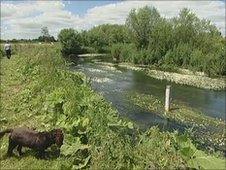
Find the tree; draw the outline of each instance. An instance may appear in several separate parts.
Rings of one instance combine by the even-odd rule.
[[[161,55],[157,58],[159,59],[166,54],[168,50],[172,49],[174,44],[173,43],[173,38],[174,40],[173,33],[173,26],[167,19],[161,18],[155,25],[152,30],[149,36],[149,40],[148,49],[150,51],[156,51],[154,52],[159,54]]]
[[[80,34],[76,31],[74,29],[70,28],[71,29],[65,29],[61,30],[59,34],[58,35],[58,39],[60,42],[62,46],[62,52],[64,55],[77,54],[81,53],[82,52],[81,45],[81,39]]]
[[[43,42],[56,42],[55,38],[49,34],[49,32],[48,27],[42,27],[41,30],[41,36],[38,37],[38,41]]]
[[[105,52],[106,47],[110,46],[115,43],[128,43],[129,39],[128,38],[128,32],[127,28],[123,25],[113,24],[102,24],[104,25],[100,25],[93,28],[88,31],[84,31],[81,33],[82,41],[84,46],[89,46],[95,48],[97,52]]]
[[[49,42],[49,38],[50,36],[49,32],[48,27],[42,27],[41,30],[41,36],[39,38],[40,41],[45,42]]]
[[[41,29],[41,33],[43,37],[50,37],[50,36],[49,32],[48,27],[42,27]]]
[[[150,34],[158,22],[160,18],[160,15],[156,8],[146,6],[146,7],[138,9],[138,10],[133,9],[129,14],[129,15],[126,20],[126,25],[131,33],[132,37],[132,41],[134,41],[138,48],[147,48],[149,43],[149,38]]]

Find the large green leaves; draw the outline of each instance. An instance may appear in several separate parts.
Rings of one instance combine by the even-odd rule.
[[[90,147],[87,145],[82,144],[80,138],[78,137],[69,136],[68,138],[67,136],[67,141],[65,142],[68,142],[64,144],[61,149],[61,153],[66,156],[74,156],[77,152],[78,150],[82,150],[87,149]]]
[[[225,169],[226,167],[225,160],[221,158],[219,158],[212,156],[207,155],[206,153],[202,151],[197,149],[188,137],[184,135],[183,135],[175,138],[176,145],[178,145],[178,148],[183,157],[187,162],[189,167],[191,168],[200,169]]]

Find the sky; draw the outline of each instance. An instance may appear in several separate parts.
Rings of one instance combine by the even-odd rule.
[[[143,7],[147,5],[156,7],[162,16],[169,18],[177,16],[180,10],[185,7],[188,8],[199,17],[209,19],[225,36],[225,1],[113,1],[115,0],[107,1],[90,1],[86,0],[80,1],[46,1],[42,0],[36,1],[3,1],[1,3],[1,25],[0,30],[2,39],[36,38],[41,35],[41,27],[47,26],[51,35],[56,37],[60,30],[64,28],[73,28],[79,30],[89,29],[94,26],[107,23],[112,24],[124,24],[128,14],[131,9]]]

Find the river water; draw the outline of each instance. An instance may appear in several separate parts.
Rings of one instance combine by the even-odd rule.
[[[202,89],[184,85],[180,85],[170,82],[163,80],[159,80],[149,77],[145,73],[141,71],[137,71],[120,67],[116,65],[112,67],[104,65],[101,63],[95,62],[98,60],[94,58],[92,59],[80,59],[76,65],[72,65],[71,69],[80,71],[84,73],[91,78],[91,85],[93,89],[104,96],[106,100],[110,102],[119,112],[123,116],[131,120],[136,122],[141,128],[146,128],[157,124],[160,128],[174,130],[180,130],[187,125],[182,125],[172,121],[167,120],[161,117],[156,114],[146,110],[134,105],[129,99],[127,94],[136,92],[140,94],[150,94],[155,96],[164,101],[165,88],[169,83],[172,87],[172,99],[180,102],[184,104],[200,111],[209,116],[219,118],[225,120],[225,91],[217,91]]]

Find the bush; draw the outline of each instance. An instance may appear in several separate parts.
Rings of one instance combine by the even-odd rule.
[[[226,71],[225,64],[226,57],[225,59],[225,53],[221,52],[223,53],[218,54],[210,53],[209,54],[205,56],[205,62],[203,62],[205,67],[204,67],[203,71],[209,75],[210,76],[214,76],[225,75]]]
[[[98,50],[93,47],[83,47],[82,49],[83,53],[98,53]]]
[[[112,45],[111,50],[111,56],[112,56],[114,60],[119,61],[120,59],[122,47],[122,44],[119,43],[117,44]]]
[[[58,40],[59,40],[62,46],[62,51],[63,55],[78,54],[80,54],[82,52],[81,45],[81,38],[79,33],[73,29],[64,29],[62,30],[61,30],[58,36]]]
[[[174,47],[173,49],[168,51],[165,56],[164,61],[165,59],[165,63],[174,64],[178,66],[181,66],[186,68],[189,64],[190,58],[191,51],[192,53],[191,46],[188,44],[179,44],[179,45]]]
[[[193,49],[193,51],[191,52],[189,64],[189,69],[196,71],[204,71],[206,66],[205,64],[206,62],[207,61],[203,62],[204,58],[204,55],[201,50],[197,49]]]
[[[125,62],[132,62],[136,61],[138,53],[137,54],[136,46],[133,44],[127,44],[119,43],[117,44],[113,44],[111,47],[111,55],[113,58],[114,59],[118,61]]]

